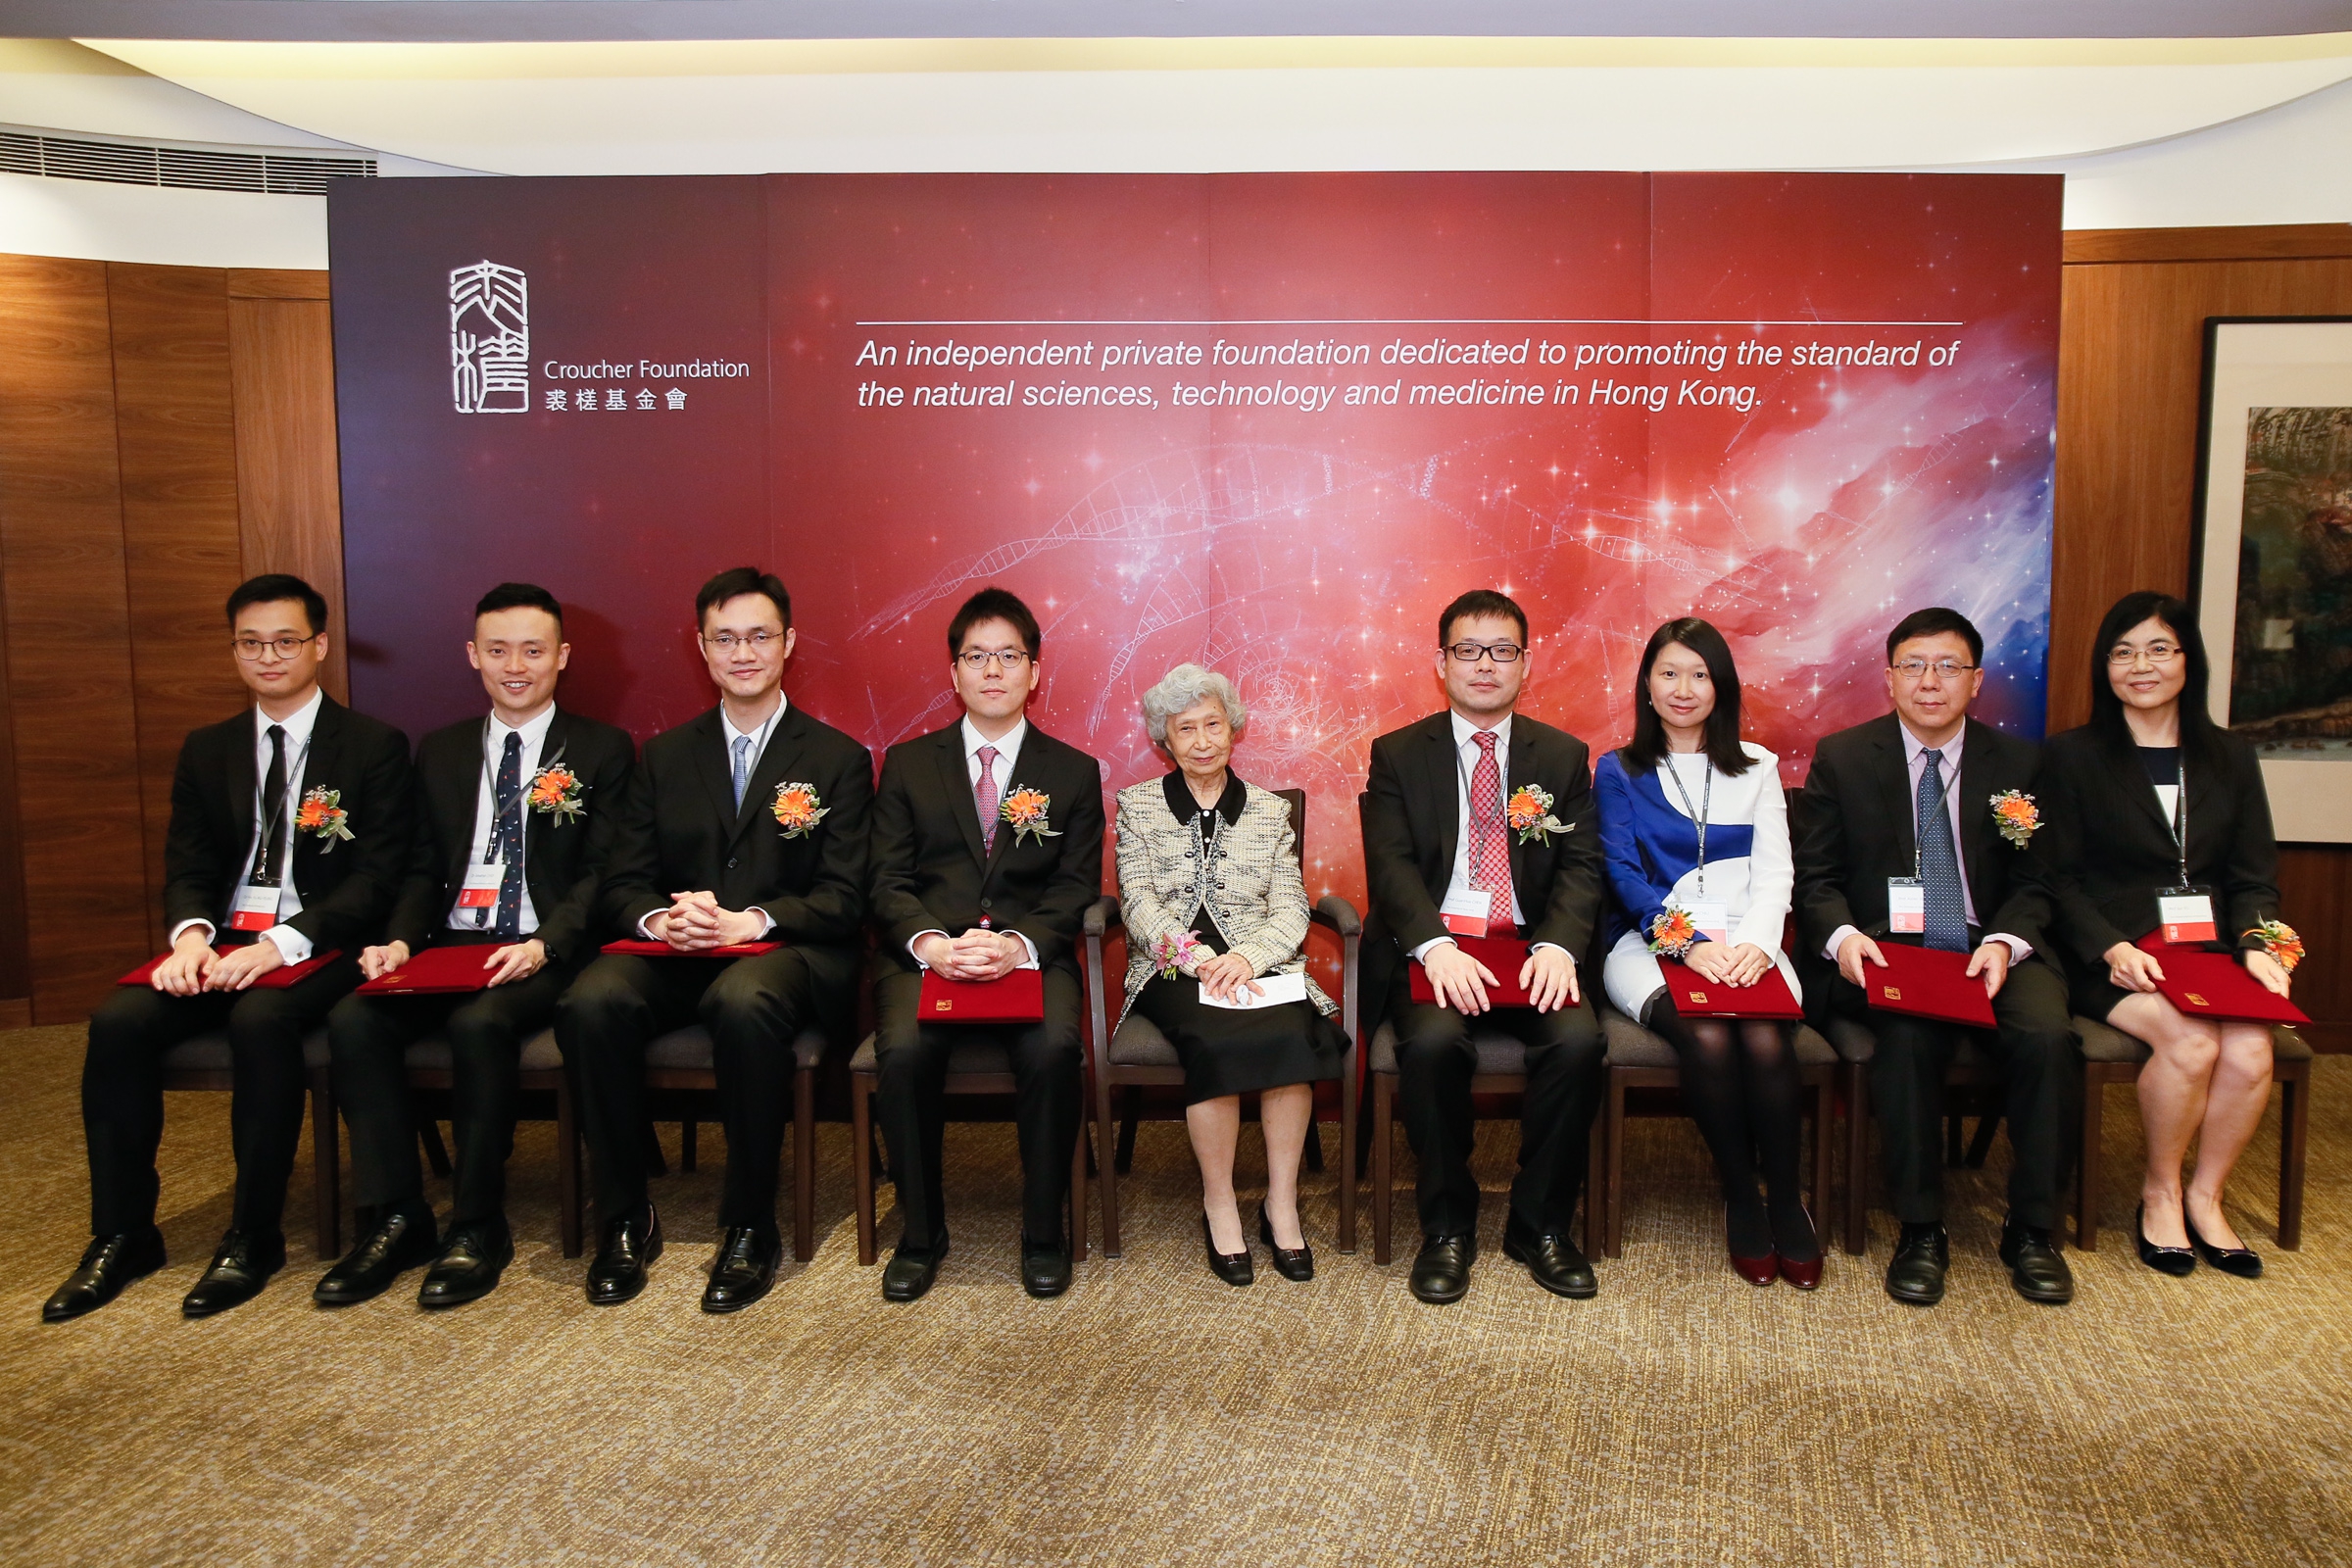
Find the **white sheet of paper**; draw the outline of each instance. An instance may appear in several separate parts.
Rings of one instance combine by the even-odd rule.
[[[1236,1010],[1248,1009],[1306,1001],[1305,977],[1302,973],[1262,975],[1252,982],[1262,993],[1254,998],[1238,988],[1232,1001],[1219,1001],[1210,996],[1204,984],[1201,988],[1200,1000],[1203,1005]]]

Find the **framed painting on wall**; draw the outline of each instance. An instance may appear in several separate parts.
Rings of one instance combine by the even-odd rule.
[[[2253,743],[2262,760],[2278,838],[2283,842],[2352,842],[2352,318],[2208,318],[2190,590],[2212,664],[2211,716]]]

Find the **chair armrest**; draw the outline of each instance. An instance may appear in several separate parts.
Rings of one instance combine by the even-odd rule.
[[[1343,937],[1360,936],[1362,929],[1361,919],[1351,903],[1337,895],[1328,895],[1316,902],[1309,918],[1326,925]]]
[[[1120,923],[1120,907],[1117,899],[1105,895],[1088,906],[1083,917],[1083,934],[1088,937],[1099,938]]]

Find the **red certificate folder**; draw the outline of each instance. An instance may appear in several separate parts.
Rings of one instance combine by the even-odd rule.
[[[2225,1021],[2245,1021],[2291,1025],[2309,1023],[2308,1015],[2290,1002],[2268,991],[2243,966],[2234,954],[2215,952],[2200,945],[2175,945],[2164,942],[2160,928],[2139,939],[2135,945],[2158,959],[2164,971],[2157,990],[2185,1015]]]
[[[1769,967],[1759,981],[1748,987],[1736,987],[1705,979],[1681,961],[1661,957],[1658,962],[1667,986],[1667,994],[1678,1011],[1685,1016],[1794,1020],[1802,1017],[1802,1009],[1777,966]]]
[[[628,939],[606,943],[600,950],[603,954],[656,957],[710,957],[728,958],[757,956],[776,951],[785,944],[767,941],[717,947],[685,954],[664,943],[642,940]]]
[[[1528,992],[1517,981],[1528,956],[1529,944],[1515,939],[1457,936],[1451,938],[1467,956],[1479,960],[1496,979],[1497,985],[1486,988],[1490,1005],[1500,1007],[1525,1007],[1533,1005]],[[1421,962],[1408,963],[1408,984],[1412,1001],[1435,1004],[1439,1000]]]
[[[486,965],[491,955],[499,951],[499,944],[485,943],[429,947],[417,953],[397,969],[361,985],[357,991],[363,995],[449,994],[485,990],[491,971]]]
[[[1972,955],[1884,941],[1877,944],[1887,964],[1883,968],[1864,957],[1862,964],[1870,1007],[1976,1028],[1994,1028],[1996,1020],[1982,975],[1971,978],[1965,973]]]
[[[969,981],[951,979],[927,970],[923,977],[920,996],[920,1015],[926,1022],[1023,1023],[1043,1021],[1042,970],[1020,967],[994,981]]]
[[[340,956],[340,950],[329,950],[298,964],[284,964],[262,975],[251,984],[256,989],[285,989],[300,982]],[[163,955],[120,978],[117,984],[122,986],[143,986],[151,984],[153,973],[171,955]]]

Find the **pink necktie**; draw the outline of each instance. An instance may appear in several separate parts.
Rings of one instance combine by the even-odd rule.
[[[1000,754],[994,747],[984,746],[976,752],[980,762],[980,774],[975,786],[975,797],[984,845],[984,853],[993,853],[993,842],[998,823],[1000,803],[999,790],[992,773],[993,764]]]
[[[1491,731],[1475,735],[1482,754],[1473,771],[1471,793],[1472,868],[1479,885],[1491,892],[1491,926],[1508,926],[1513,923],[1513,902],[1507,839],[1500,799],[1500,776],[1496,759],[1497,737]]]

